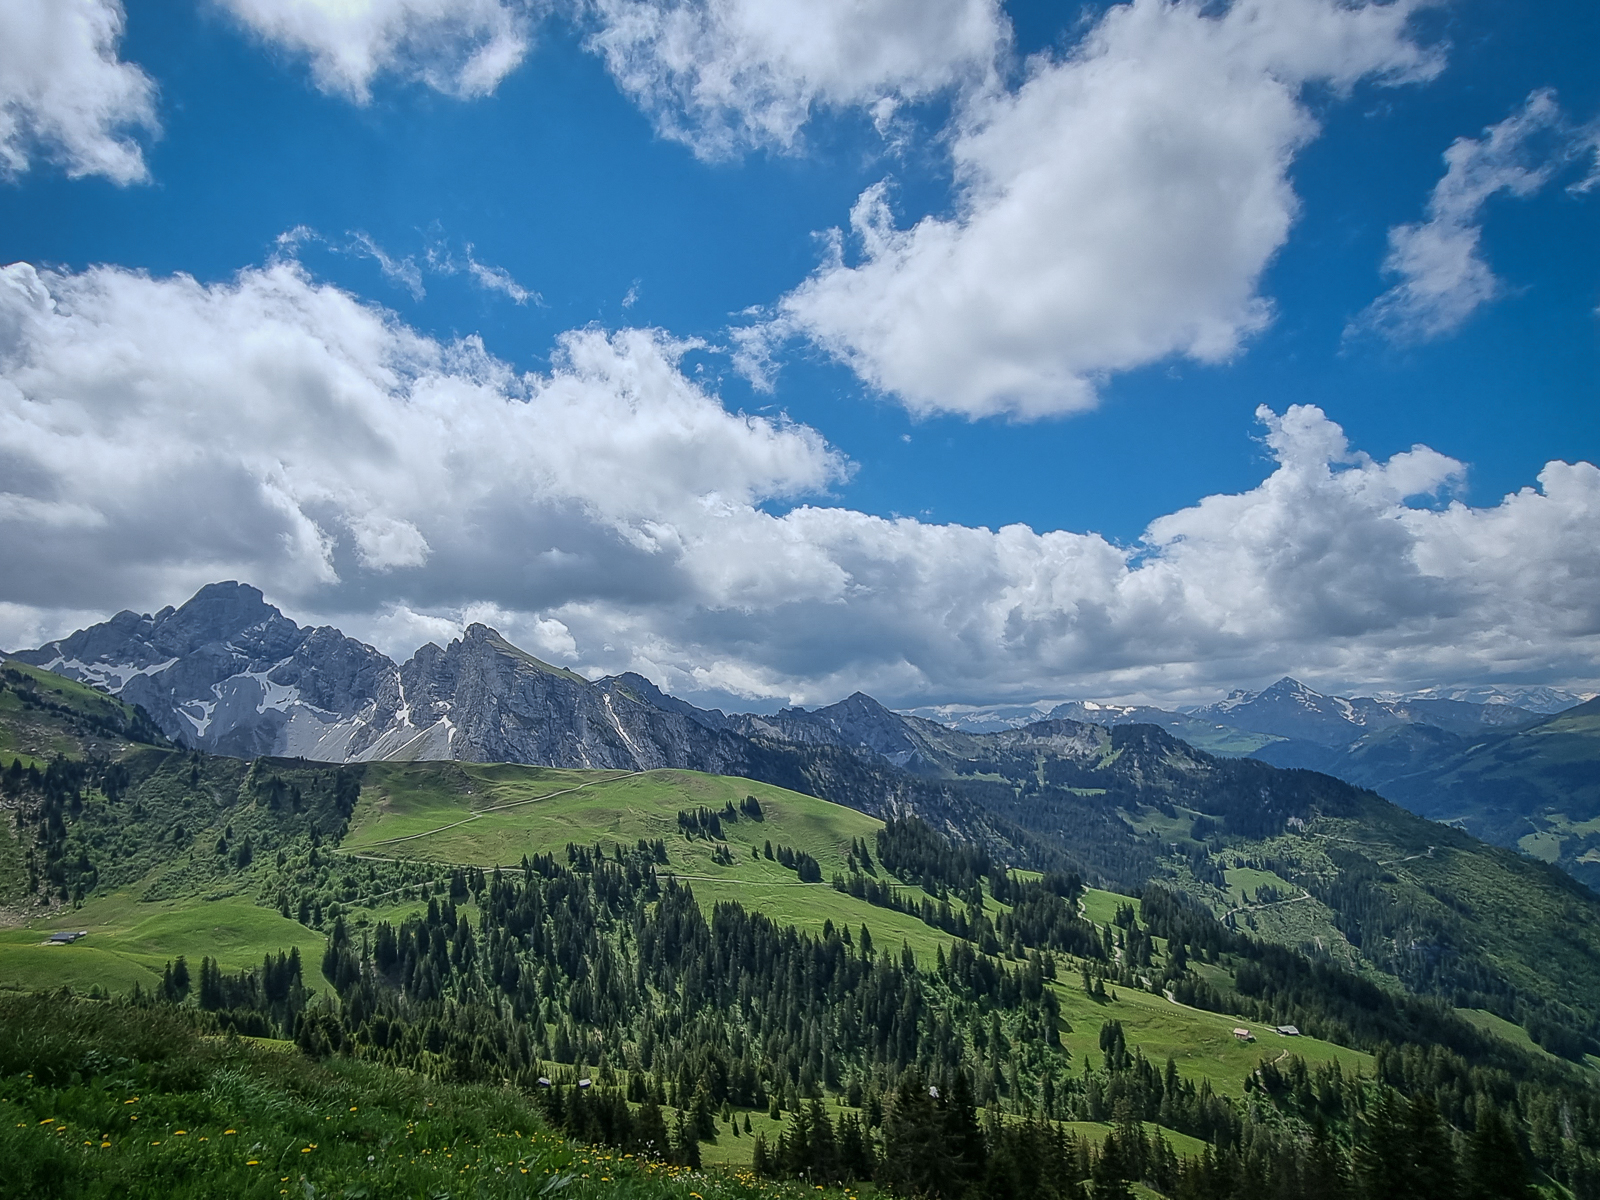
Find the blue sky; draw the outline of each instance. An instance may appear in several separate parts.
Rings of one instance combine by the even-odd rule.
[[[42,529],[79,528],[37,505],[79,503],[98,532],[50,539],[63,557],[0,594],[0,641],[21,644],[120,608],[167,604],[207,577],[248,576],[301,619],[332,620],[398,654],[487,616],[539,653],[590,670],[639,669],[678,691],[753,706],[828,699],[857,685],[910,703],[1042,696],[1198,697],[1293,670],[1329,687],[1401,688],[1468,681],[1560,682],[1594,679],[1599,625],[1579,585],[1599,572],[1588,474],[1534,516],[1500,506],[1552,462],[1600,462],[1596,310],[1600,306],[1600,188],[1584,190],[1595,165],[1600,11],[1574,1],[1375,6],[1361,11],[1308,0],[1113,9],[940,0],[949,28],[882,0],[880,29],[831,29],[838,42],[809,58],[740,24],[742,0],[624,0],[536,7],[515,0],[370,0],[367,24],[311,21],[314,0],[130,1],[83,71],[143,72],[146,101],[52,125],[40,87],[7,91],[12,170],[0,187],[0,261],[32,264],[61,314],[99,312],[92,325],[15,349],[8,543],[34,546]],[[230,421],[226,366],[141,369],[61,357],[86,339],[119,340],[133,313],[160,311],[186,276],[244,305],[240,272],[291,269],[295,335],[315,333],[316,295],[438,348],[480,337],[494,365],[545,380],[591,376],[574,367],[563,338],[658,330],[674,388],[687,387],[734,441],[683,493],[616,504],[572,484],[518,497],[514,458],[496,485],[507,509],[463,498],[456,474],[439,512],[329,475],[287,486],[294,452],[195,449],[219,483],[211,533],[127,517],[130,501],[90,493],[22,430],[75,389],[217,406],[199,426]],[[1421,489],[1326,529],[1328,506],[1311,494],[1422,445],[1456,463],[1416,467]],[[683,460],[671,444],[638,451],[649,428],[682,418],[627,409],[604,446],[618,480]],[[797,532],[797,503],[847,525],[864,517],[916,519],[910,541],[863,550],[859,534]],[[266,329],[279,310],[185,312],[175,347]],[[1103,536],[1061,555],[1034,537],[1019,567],[1006,546],[933,530],[1027,527]],[[1306,467],[1320,475],[1298,491],[1289,445],[1320,448],[1336,425],[1364,457]],[[899,249],[871,252],[850,219],[874,186]],[[515,63],[487,83],[464,83],[464,53],[505,38]],[[736,554],[751,578],[691,553],[667,570],[666,542],[765,547]],[[635,33],[665,11],[700,31],[686,69],[666,40]],[[598,551],[571,575],[505,563],[566,562],[598,542],[648,547],[649,563]],[[736,533],[673,514],[730,502],[766,534]],[[870,38],[904,43],[890,69],[833,65]],[[1421,525],[1404,512],[1459,504],[1481,533]],[[74,429],[126,445],[128,410],[110,406]],[[1436,194],[1457,139],[1479,144],[1460,168],[1467,199]],[[1384,269],[1394,230],[1417,226],[1411,272]],[[736,82],[709,108],[683,89],[733,70]],[[759,330],[766,370],[751,381],[737,330]],[[63,78],[75,36],[40,19],[26,34],[61,46]],[[1218,229],[1215,192],[1261,213]],[[761,566],[772,547],[804,546],[810,566]],[[192,504],[144,478],[145,511]],[[138,163],[95,158],[97,137],[133,147]],[[1119,122],[1139,103],[1153,123],[1119,142]],[[1271,529],[1249,546],[1224,544],[1238,521]],[[1288,432],[1256,417],[1316,406]],[[371,69],[353,76],[328,65],[356,49]],[[117,12],[108,0],[72,0],[88,18]],[[500,404],[527,402],[527,382],[502,386]]]

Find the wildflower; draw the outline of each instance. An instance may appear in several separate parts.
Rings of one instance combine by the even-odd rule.
[[[251,1166],[260,1165],[258,1160],[247,1160],[246,1164]]]
[[[224,1131],[224,1135],[232,1135],[236,1133],[236,1129],[229,1128]]]
[[[55,1121],[55,1118],[45,1118],[38,1123],[42,1125],[52,1123]]]
[[[187,1136],[187,1131],[181,1129],[173,1132],[175,1136]]]

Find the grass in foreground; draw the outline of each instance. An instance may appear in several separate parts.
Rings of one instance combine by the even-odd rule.
[[[204,1036],[178,1011],[39,994],[0,1001],[0,1196],[197,1198],[206,1197],[484,1197],[550,1195],[648,1200],[736,1200],[816,1194],[815,1189],[764,1182],[734,1171],[687,1172],[568,1143],[546,1131],[534,1103],[512,1090],[480,1085],[449,1085],[349,1060],[312,1061],[285,1044]]]

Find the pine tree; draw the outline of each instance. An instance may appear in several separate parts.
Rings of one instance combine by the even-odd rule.
[[[1422,1095],[1413,1098],[1408,1107],[1407,1132],[1415,1194],[1423,1200],[1457,1200],[1461,1192],[1451,1132],[1442,1119],[1431,1097]]]
[[[698,1140],[693,1127],[686,1113],[680,1109],[676,1115],[672,1137],[672,1160],[679,1165],[697,1169],[701,1166],[701,1159]]]
[[[1132,1172],[1122,1137],[1116,1130],[1106,1137],[1092,1172],[1090,1194],[1093,1200],[1132,1200],[1132,1190],[1130,1184]],[[1244,1192],[1245,1196],[1260,1194],[1255,1192]]]
[[[839,1150],[834,1131],[823,1108],[820,1100],[812,1099],[808,1113],[810,1133],[809,1169],[804,1176],[814,1182],[835,1182],[842,1178]]]
[[[1465,1194],[1470,1200],[1531,1200],[1536,1194],[1532,1187],[1522,1149],[1503,1117],[1485,1102],[1479,1109],[1477,1124],[1467,1150],[1468,1172]]]
[[[1353,1153],[1354,1171],[1364,1197],[1404,1196],[1409,1192],[1400,1108],[1403,1102],[1396,1092],[1386,1088],[1370,1104],[1359,1129]]]
[[[966,1183],[978,1183],[985,1175],[987,1152],[982,1131],[978,1123],[971,1085],[965,1070],[956,1070],[950,1083],[948,1097],[944,1098],[942,1116],[946,1142],[951,1155],[955,1178]]]
[[[695,1089],[690,1105],[690,1111],[693,1127],[698,1140],[712,1142],[716,1141],[716,1117],[712,1099],[706,1081],[702,1078]]]
[[[912,1195],[945,1196],[953,1194],[954,1162],[945,1137],[944,1123],[921,1073],[913,1067],[903,1072],[883,1122],[884,1149],[878,1180],[892,1190]]]
[[[660,1108],[653,1097],[647,1093],[633,1120],[633,1140],[632,1152],[641,1157],[654,1159],[666,1156],[672,1148],[666,1123]]]

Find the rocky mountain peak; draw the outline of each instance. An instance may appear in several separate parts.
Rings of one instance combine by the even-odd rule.
[[[561,677],[571,682],[587,685],[589,681],[577,673],[542,660],[513,644],[496,630],[481,623],[473,623],[467,627],[461,638],[452,642],[447,654],[497,655],[510,659],[523,667]]]
[[[273,606],[266,603],[263,593],[253,586],[229,581],[204,586],[189,600],[154,623],[161,640],[173,648],[191,649],[209,642],[224,642],[251,629],[277,621],[298,629]]]
[[[206,585],[178,608],[164,607],[157,615],[118,614],[110,620],[17,657],[104,689],[142,707],[168,738],[212,752],[248,757],[266,753],[329,757],[336,753],[326,741],[332,727],[357,713],[391,712],[398,697],[393,664],[373,649],[328,627],[319,631],[301,627],[267,602],[259,589],[233,580]],[[355,727],[333,729],[338,758],[359,750],[364,731]]]

